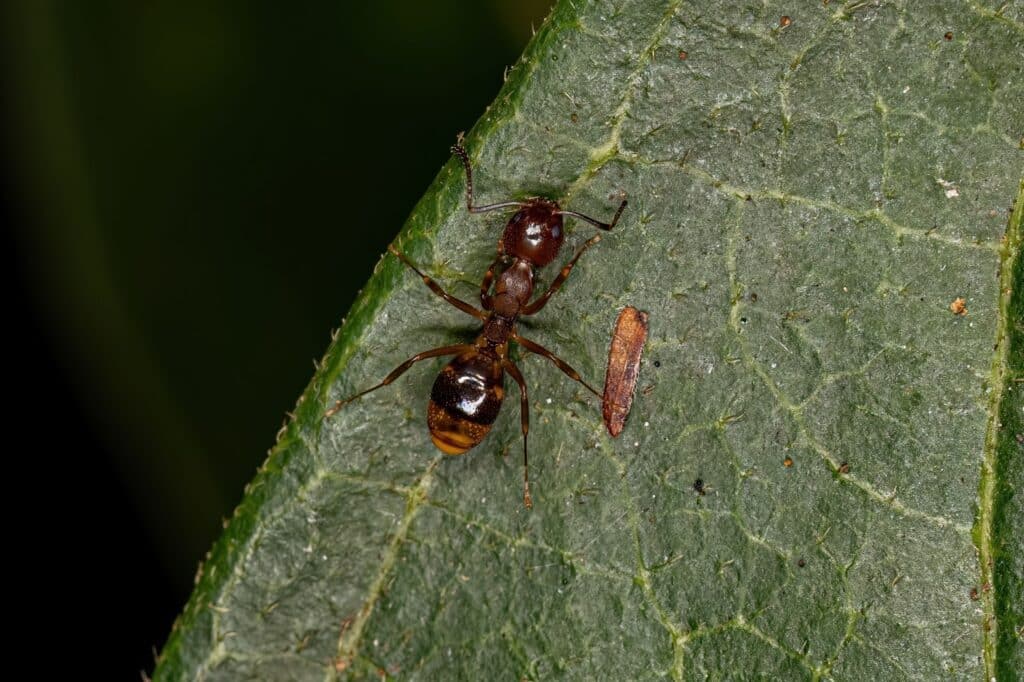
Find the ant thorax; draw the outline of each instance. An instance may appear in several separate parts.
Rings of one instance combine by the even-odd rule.
[[[528,261],[518,258],[498,276],[492,303],[494,312],[499,316],[511,319],[518,316],[521,308],[529,301],[533,291],[533,267]]]

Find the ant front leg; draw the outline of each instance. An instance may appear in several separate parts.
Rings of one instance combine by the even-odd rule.
[[[481,304],[485,310],[492,310],[492,298],[490,295],[490,290],[495,274],[496,269],[503,259],[504,255],[500,253],[498,255],[488,268],[483,277],[480,287],[480,296]]]
[[[449,294],[438,284],[431,278],[419,270],[405,255],[400,252],[393,246],[389,245],[388,250],[410,268],[420,276],[424,283],[433,292],[455,307],[468,314],[482,320],[487,320],[487,315],[470,304]]]
[[[600,399],[604,399],[601,393],[600,393],[581,378],[580,374],[567,363],[556,356],[553,352],[534,342],[521,336],[517,333],[512,333],[511,338],[527,350],[546,358],[556,365],[560,370],[572,379],[580,383],[588,390]]]
[[[408,359],[389,374],[379,384],[358,393],[348,398],[339,400],[329,409],[324,413],[324,418],[329,418],[338,412],[346,405],[366,394],[388,385],[402,375],[414,364],[422,360],[435,357],[460,354],[475,349],[470,343],[445,346],[422,352]]]
[[[517,366],[508,359],[503,359],[502,366],[519,385],[521,393],[521,427],[523,438],[524,470],[524,504],[527,509],[532,509],[532,497],[530,493],[528,473],[528,455],[527,442],[529,427],[529,411],[527,385],[523,376]]]
[[[564,266],[559,274],[551,284],[547,291],[535,300],[524,307],[521,311],[520,315],[530,315],[534,314],[543,308],[551,297],[560,289],[568,277],[576,263],[583,253],[594,244],[600,241],[601,235],[595,235],[581,246],[572,259]]]
[[[509,201],[486,205],[478,206],[473,206],[473,183],[471,163],[467,152],[465,148],[462,144],[464,136],[460,133],[457,139],[457,143],[450,150],[459,157],[464,167],[467,179],[466,190],[466,202],[467,208],[470,213],[481,213],[505,208],[520,207],[526,205],[526,202],[516,201]]]

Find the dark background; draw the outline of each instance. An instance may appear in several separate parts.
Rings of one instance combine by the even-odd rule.
[[[191,589],[194,570],[230,515],[330,338],[379,256],[442,165],[457,131],[470,128],[499,90],[505,67],[513,64],[548,9],[549,0],[393,0],[384,4],[312,3],[296,9],[277,4],[182,2],[15,2],[0,8],[0,215],[4,228],[7,357],[6,490],[9,523],[8,562],[21,574],[13,599],[26,607],[24,634],[53,654],[54,675],[86,670],[129,680],[148,669]]]

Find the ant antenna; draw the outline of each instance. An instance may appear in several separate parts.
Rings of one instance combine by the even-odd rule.
[[[467,151],[463,145],[464,135],[461,131],[458,135],[456,144],[451,147],[451,152],[457,155],[460,159],[465,170],[466,176],[466,202],[467,208],[470,213],[480,213],[507,208],[527,206],[529,202],[513,201],[502,202],[480,206],[473,206],[473,183],[471,163]]]
[[[605,223],[580,213],[569,210],[559,210],[560,214],[574,217],[585,221],[602,230],[609,231],[615,227],[628,202],[624,199],[619,206],[611,222]]]

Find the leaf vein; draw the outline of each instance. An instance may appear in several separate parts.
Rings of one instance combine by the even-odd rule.
[[[389,543],[385,549],[383,557],[362,606],[353,620],[342,628],[337,648],[336,668],[339,672],[345,669],[357,654],[365,626],[382,594],[386,582],[395,564],[402,545],[406,538],[412,522],[425,502],[433,480],[433,472],[443,456],[438,454],[431,462],[416,484],[408,492],[405,511]]]
[[[730,329],[739,341],[742,351],[742,359],[745,365],[758,376],[780,406],[792,416],[803,438],[828,466],[833,474],[838,474],[842,463],[821,443],[814,437],[807,424],[800,406],[792,402],[779,388],[760,363],[754,358],[747,339],[742,333],[739,318],[739,285],[735,255],[737,236],[732,234],[728,240],[726,261],[732,295],[729,322]],[[868,498],[892,509],[905,516],[925,521],[943,528],[950,527],[960,533],[969,533],[969,525],[956,523],[944,517],[932,515],[905,505],[896,495],[895,491],[891,494],[885,495],[873,485],[848,472],[838,477],[843,484],[851,485],[863,492]],[[738,199],[738,216],[742,213],[745,202]],[[734,233],[740,222],[738,217],[733,227]]]

